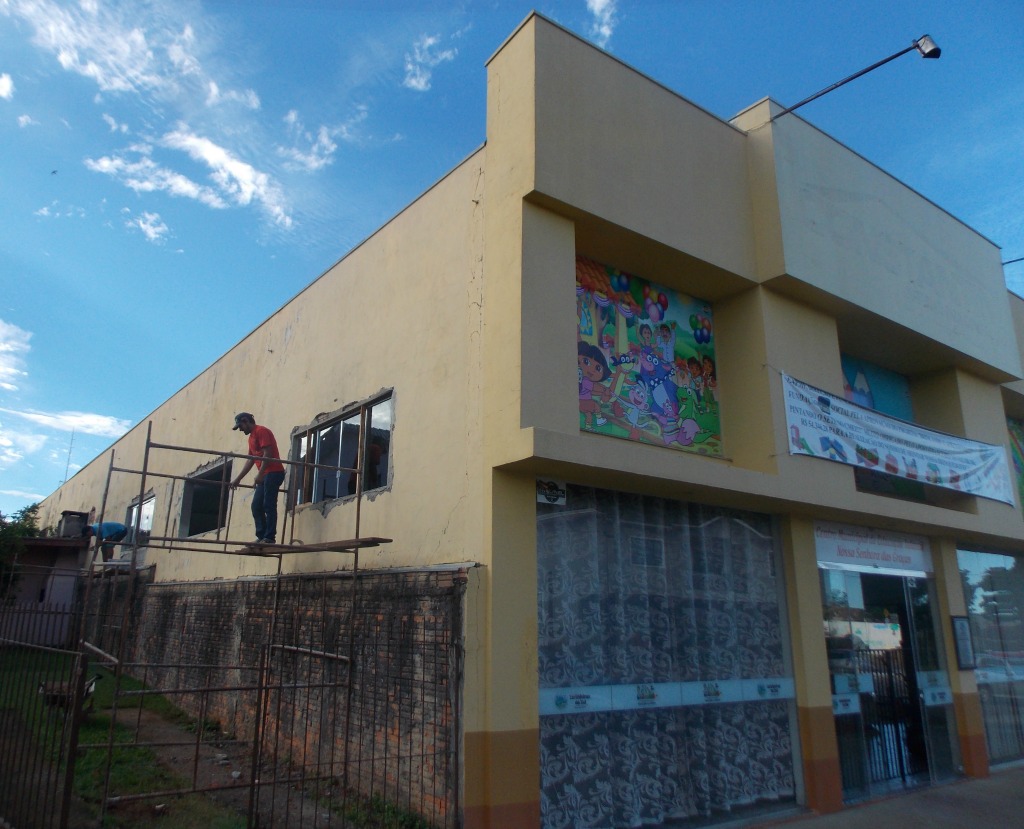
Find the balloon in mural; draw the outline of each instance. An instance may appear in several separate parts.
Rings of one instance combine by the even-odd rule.
[[[705,344],[709,343],[712,337],[712,323],[710,319],[701,315],[693,314],[688,318],[694,339],[697,344]]]

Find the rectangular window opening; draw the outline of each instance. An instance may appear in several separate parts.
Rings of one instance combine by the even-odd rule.
[[[194,476],[185,482],[183,494],[180,533],[180,537],[190,537],[217,530],[225,527],[228,501],[227,485],[231,479],[231,462],[229,461]]]
[[[308,463],[300,468],[295,489],[295,505],[322,502],[354,495],[358,491],[360,473],[362,477],[362,492],[384,489],[390,484],[390,451],[393,416],[393,399],[390,394],[348,410],[296,435],[293,440],[293,458]]]

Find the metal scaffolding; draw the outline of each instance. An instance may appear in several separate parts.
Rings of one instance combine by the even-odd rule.
[[[350,614],[356,606],[360,550],[391,542],[386,538],[360,536],[362,489],[362,440],[356,468],[327,467],[302,461],[280,460],[292,468],[286,506],[293,506],[297,481],[312,467],[355,475],[355,531],[351,539],[305,544],[296,538],[290,509],[283,509],[285,544],[254,544],[230,539],[225,532],[231,525],[231,490],[227,476],[230,459],[261,461],[260,456],[159,443],[152,440],[153,422],[149,422],[141,468],[117,467],[112,449],[98,522],[103,523],[112,478],[117,474],[139,475],[138,505],[144,503],[153,479],[171,479],[166,491],[165,526],[169,526],[177,483],[195,480],[190,476],[161,472],[153,459],[164,452],[206,455],[221,471],[218,514],[223,517],[211,538],[180,537],[168,533],[143,535],[141,509],[135,509],[128,546],[128,572],[121,601],[120,635],[95,637],[108,642],[90,642],[89,615],[93,591],[114,564],[97,559],[103,540],[97,537],[87,569],[92,577],[86,578],[78,648],[114,674],[115,690],[107,743],[76,746],[80,750],[106,751],[106,758],[101,813],[131,801],[156,800],[201,792],[246,791],[248,825],[292,825],[294,808],[288,802],[295,787],[336,780],[340,769],[341,792],[350,792],[348,753],[351,724],[351,682],[346,681],[347,671],[306,669],[307,674],[319,676],[319,681],[285,682],[283,665],[298,658],[347,668],[352,665],[354,641],[351,618],[345,639],[333,648],[280,642],[277,635],[284,558],[307,553],[338,553],[349,557]],[[133,629],[141,620],[135,618],[139,555],[144,543],[146,549],[277,559],[269,629],[259,651],[259,664],[152,663],[129,659]],[[111,771],[115,749],[126,745],[118,725],[119,709],[134,701],[135,716],[129,746],[155,748],[142,737],[142,699],[148,696],[169,699],[195,713],[195,740],[160,744],[192,749],[191,780],[187,786],[144,793],[120,794],[111,790]],[[343,734],[315,735],[318,745],[328,748],[326,759],[318,749],[311,763],[308,751],[297,764],[288,736],[290,763],[280,764],[282,709],[296,710],[295,701],[299,696],[339,703]],[[246,740],[228,739],[205,728],[212,695],[248,695],[253,699],[253,727]],[[220,756],[229,745],[241,747],[249,759],[246,775],[235,769],[233,783],[204,783],[199,772],[204,743],[215,746]],[[332,825],[332,812],[301,801],[298,811],[302,826]],[[199,683],[150,684],[151,677],[193,676],[201,675]],[[141,689],[125,681],[129,676],[142,683]],[[286,802],[283,810],[277,801],[282,796]]]
[[[68,826],[73,811],[71,791],[76,759],[92,754],[101,756],[100,821],[109,810],[147,809],[150,818],[177,798],[211,793],[246,814],[247,826],[360,826],[351,815],[365,813],[368,804],[385,798],[420,822],[402,825],[456,827],[459,823],[456,741],[461,642],[450,635],[460,608],[464,572],[453,578],[447,630],[409,635],[407,619],[435,621],[436,609],[416,610],[422,598],[411,594],[401,636],[415,647],[441,647],[425,661],[438,663],[445,674],[413,704],[425,709],[439,687],[432,717],[404,716],[393,689],[410,680],[404,668],[369,667],[362,687],[359,712],[353,711],[354,633],[360,588],[359,551],[389,543],[389,538],[360,536],[365,410],[355,469],[281,459],[293,469],[285,495],[283,544],[252,544],[227,538],[232,501],[227,478],[228,459],[261,460],[244,454],[156,443],[149,422],[141,468],[118,466],[112,449],[98,521],[103,522],[114,475],[138,475],[140,508],[154,480],[168,480],[163,534],[143,533],[141,508],[134,510],[134,525],[122,544],[123,562],[100,558],[103,539],[97,537],[86,560],[77,607],[64,623],[72,627],[65,650],[32,645],[16,628],[18,619],[8,613],[0,640],[0,669],[13,663],[6,656],[37,646],[61,661],[46,668],[59,690],[39,702],[25,684],[23,708],[60,704],[62,726],[52,735],[54,761],[36,763],[47,772],[35,778],[35,807],[17,811],[27,796],[0,783],[0,817],[15,825]],[[178,659],[150,662],[140,637],[145,625],[142,581],[153,568],[139,568],[144,549],[277,559],[275,575],[247,581],[273,593],[260,617],[263,626],[237,649],[243,659],[202,661],[183,654],[192,639],[183,632]],[[312,468],[355,475],[353,537],[307,544],[295,537],[293,509],[297,484]],[[177,484],[194,478],[160,470],[155,458],[181,452],[205,455],[222,467],[218,510],[223,524],[205,538],[179,537],[170,530]],[[146,791],[119,792],[112,769],[121,757],[134,751],[170,752],[177,760],[177,785]],[[106,740],[80,741],[79,731],[87,716],[85,701],[106,672],[114,685]],[[338,553],[347,563],[332,573],[284,573],[284,558],[309,553]],[[155,729],[144,701],[160,698],[181,711],[190,731],[168,737],[166,728]],[[248,728],[232,727],[228,733],[211,725],[215,711],[228,709]],[[390,629],[378,611],[365,617],[364,630]],[[45,819],[27,817],[39,813],[38,800],[52,803]],[[406,780],[415,771],[423,782],[414,794]],[[373,678],[386,685],[370,700]],[[231,769],[230,780],[216,771],[226,765]]]

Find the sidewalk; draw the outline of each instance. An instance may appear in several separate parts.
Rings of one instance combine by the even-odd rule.
[[[763,827],[784,827],[788,829],[963,829],[1024,829],[1024,763],[994,771],[989,778],[959,781],[891,796],[884,799],[850,807],[840,812],[827,815],[798,816],[759,825]]]

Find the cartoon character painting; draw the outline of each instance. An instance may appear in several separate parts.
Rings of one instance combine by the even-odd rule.
[[[650,411],[649,392],[645,381],[641,375],[635,375],[635,379],[629,381],[628,402],[619,401],[622,412],[629,425],[629,437],[633,440],[640,439],[642,428],[646,427],[650,419],[647,415]]]
[[[580,429],[675,449],[721,455],[721,444],[714,353],[714,328],[710,304],[581,256],[577,258],[578,365]]]
[[[602,415],[601,407],[597,400],[607,401],[609,396],[607,387],[599,384],[608,379],[611,373],[606,357],[600,349],[582,341],[578,341],[578,352],[579,408],[585,416],[586,425],[604,425],[607,421]]]

